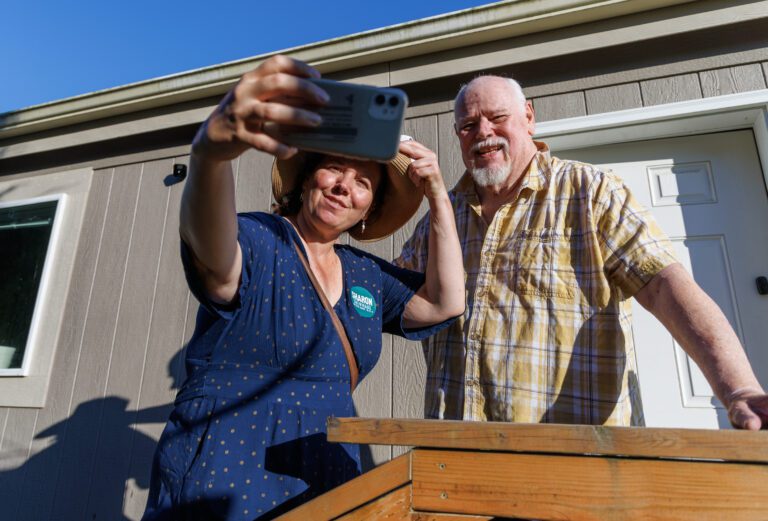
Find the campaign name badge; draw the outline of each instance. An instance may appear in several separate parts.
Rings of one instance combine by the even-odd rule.
[[[376,303],[371,293],[364,288],[357,286],[351,287],[352,304],[357,313],[361,316],[366,318],[370,318],[374,316],[376,311]]]

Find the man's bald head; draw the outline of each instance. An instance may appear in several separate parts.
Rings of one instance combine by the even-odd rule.
[[[527,100],[519,83],[511,78],[493,75],[483,75],[475,78],[466,84],[462,85],[457,94],[454,100],[454,118],[457,119],[457,111],[467,93],[479,88],[483,88],[492,84],[496,84],[506,89],[515,101],[520,110],[524,112]]]

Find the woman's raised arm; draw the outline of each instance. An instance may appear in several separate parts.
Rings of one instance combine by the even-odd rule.
[[[324,104],[328,98],[324,91],[305,79],[319,77],[319,73],[305,63],[283,56],[274,56],[241,78],[199,129],[192,144],[189,173],[182,197],[180,219],[180,236],[192,252],[199,275],[210,298],[218,303],[228,303],[234,299],[239,283],[243,257],[237,239],[237,225],[234,182],[230,162],[251,147],[285,159],[296,153],[296,149],[280,142],[263,132],[264,122],[272,122],[289,125],[314,126],[320,124],[320,116],[307,108]]]
[[[415,141],[407,141],[400,144],[400,152],[414,159],[407,172],[416,186],[423,190],[430,206],[430,228],[425,283],[408,303],[403,315],[404,325],[409,328],[425,326],[438,323],[461,314],[465,308],[465,283],[462,253],[458,237],[453,210],[440,170],[436,155],[423,145]]]

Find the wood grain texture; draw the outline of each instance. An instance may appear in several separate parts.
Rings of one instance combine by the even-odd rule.
[[[536,121],[540,122],[582,116],[586,115],[587,111],[585,97],[583,92],[572,92],[568,93],[534,98],[533,102],[535,110]]]
[[[698,74],[685,74],[671,77],[642,81],[640,85],[645,106],[649,106],[676,102],[694,99],[700,99],[702,95]]]
[[[616,85],[589,90],[585,91],[586,107],[588,115],[641,107],[643,106],[639,83],[629,83],[628,84]]]
[[[113,177],[110,170],[94,172],[85,213],[70,285],[75,291],[70,290],[65,305],[65,311],[59,336],[57,351],[52,369],[45,407],[40,409],[29,456],[24,466],[23,487],[18,499],[20,507],[17,511],[17,521],[46,521],[51,518],[59,471],[68,446],[65,442],[71,412],[70,407],[82,346],[82,342],[102,236]]]
[[[334,519],[378,497],[388,493],[404,485],[410,481],[410,455],[404,455],[380,466],[283,515],[276,519],[283,521],[297,521]]]
[[[564,456],[448,451],[418,450],[413,452],[413,508],[421,510],[554,520],[586,521],[673,520],[701,521],[706,520],[752,521],[768,518],[768,466],[764,464],[742,464]]]
[[[765,88],[766,84],[759,63],[745,65],[706,71],[703,71],[699,73],[703,95],[707,97],[724,95],[761,89]]]
[[[409,444],[414,446],[520,452],[536,452],[566,454],[594,454],[660,458],[709,459],[768,463],[768,431],[756,431],[646,428],[545,424],[517,424],[497,422],[474,422],[439,420],[338,418],[329,419],[328,440],[337,442]]]
[[[410,519],[412,521],[490,521],[496,518],[487,516],[464,515],[432,513],[412,512]],[[499,521],[503,521],[500,518]]]
[[[339,518],[338,521],[390,520],[391,521],[412,519],[410,510],[411,490],[411,486],[404,486],[370,503],[366,504]]]

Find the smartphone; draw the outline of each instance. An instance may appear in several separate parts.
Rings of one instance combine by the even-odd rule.
[[[330,102],[316,110],[323,120],[319,127],[279,126],[275,129],[275,137],[284,143],[305,150],[368,160],[387,161],[393,158],[397,153],[403,120],[408,101],[406,94],[402,90],[395,88],[378,87],[323,79],[309,79],[328,93]]]

